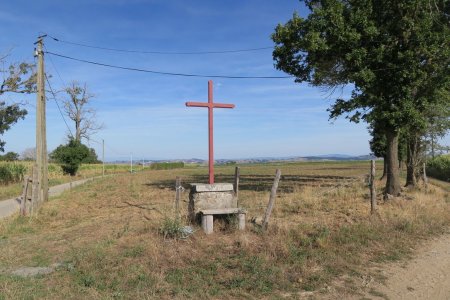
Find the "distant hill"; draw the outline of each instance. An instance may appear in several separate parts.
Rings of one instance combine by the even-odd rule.
[[[376,157],[372,155],[363,155],[355,156],[343,154],[326,154],[328,155],[306,156],[280,157],[262,157],[256,158],[234,159],[218,159],[214,162],[219,165],[237,163],[235,164],[254,163],[284,162],[309,161],[348,161],[367,160],[376,159]],[[144,164],[150,164],[156,162],[160,163],[163,162],[178,162],[182,161],[186,164],[207,164],[207,160],[195,158],[188,159],[181,159],[159,160],[144,159]],[[122,160],[120,161],[115,161],[112,163],[119,163],[128,164],[131,162]],[[142,161],[136,161],[136,164],[142,164]]]

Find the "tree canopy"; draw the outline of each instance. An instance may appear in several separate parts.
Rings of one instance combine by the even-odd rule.
[[[89,157],[91,153],[89,148],[81,143],[82,142],[72,139],[67,143],[69,144],[59,146],[50,154],[50,158],[60,163],[62,168],[63,172],[72,176],[76,175],[79,168],[83,161]]]
[[[273,54],[277,68],[295,76],[297,82],[308,82],[313,85],[332,89],[341,86],[353,86],[351,96],[347,99],[338,98],[329,110],[331,119],[344,115],[353,122],[366,121],[370,123],[376,121],[381,131],[386,135],[388,158],[392,166],[397,158],[397,147],[399,130],[407,125],[423,129],[426,125],[426,116],[423,112],[435,103],[437,94],[445,90],[448,94],[450,51],[450,1],[446,0],[435,1],[423,0],[304,0],[306,6],[311,10],[306,19],[296,14],[286,24],[277,26],[272,38],[276,44]],[[388,175],[387,192],[397,194],[400,190],[397,171],[393,166]]]
[[[4,94],[11,93],[24,93],[28,94],[34,92],[36,76],[33,72],[33,65],[25,63],[18,64],[12,64],[5,70],[0,70],[0,73],[3,73],[3,80],[1,81],[0,88],[0,135],[3,135],[14,124],[19,120],[24,118],[27,113],[26,109],[22,109],[18,104],[8,104],[3,100],[1,98]],[[0,139],[0,151],[3,152],[6,142]],[[5,57],[0,58],[0,62],[4,61]],[[27,74],[31,73],[31,75]]]

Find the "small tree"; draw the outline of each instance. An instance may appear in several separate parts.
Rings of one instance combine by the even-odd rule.
[[[89,93],[85,83],[83,87],[76,82],[72,82],[71,86],[65,89],[65,90],[69,97],[70,98],[64,101],[64,108],[66,115],[75,123],[75,140],[79,141],[83,138],[89,140],[90,136],[94,134],[103,127],[96,122],[96,111],[92,108],[88,107],[91,100],[94,96],[93,94]]]
[[[50,158],[61,164],[62,169],[64,173],[73,176],[75,176],[78,170],[84,159],[90,156],[90,151],[88,147],[82,144],[78,140],[71,139],[67,145],[60,145],[50,154]]]
[[[20,158],[23,160],[28,161],[32,161],[36,160],[36,148],[32,147],[34,148],[26,148],[21,154]]]

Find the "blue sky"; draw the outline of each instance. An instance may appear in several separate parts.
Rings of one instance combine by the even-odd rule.
[[[7,62],[33,61],[33,44],[40,33],[47,33],[62,40],[112,48],[154,51],[207,51],[241,49],[273,46],[270,36],[277,24],[286,22],[295,10],[304,16],[307,12],[300,2],[292,0],[266,1],[250,0],[240,1],[122,0],[34,1],[16,0],[3,2],[0,14],[0,53],[11,52]],[[104,124],[104,128],[92,138],[98,141],[105,140],[107,160],[126,159],[132,154],[137,159],[207,158],[207,109],[185,107],[185,101],[207,101],[207,78],[193,78],[158,75],[105,68],[46,55],[46,71],[53,76],[49,79],[54,90],[59,90],[74,80],[87,84],[91,93],[96,94],[91,104],[97,111],[98,121]],[[349,91],[331,97],[322,89],[294,83],[292,79],[214,79],[216,102],[235,103],[236,109],[216,109],[215,114],[215,158],[232,158],[315,155],[334,153],[366,154],[370,152],[368,145],[369,136],[365,124],[352,124],[343,118],[330,123],[326,110],[337,96],[347,95]],[[48,51],[78,58],[110,64],[168,72],[246,76],[281,76],[287,75],[274,69],[271,50],[226,54],[192,55],[156,55],[133,53],[123,53],[78,47],[46,38],[45,44]],[[2,137],[6,140],[6,151],[21,151],[35,144],[35,95],[25,96],[29,114]],[[53,100],[49,100],[47,108],[48,147],[50,151],[66,141],[67,129]],[[101,146],[93,141],[90,145],[101,155]],[[18,99],[14,96],[8,96],[10,102]]]

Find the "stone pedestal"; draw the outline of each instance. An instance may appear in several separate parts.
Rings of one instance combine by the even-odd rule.
[[[189,198],[189,204],[188,209],[191,220],[195,220],[198,213],[202,210],[214,209],[233,208],[237,208],[237,200],[234,195],[233,185],[226,183],[205,184],[197,183],[192,183]]]

